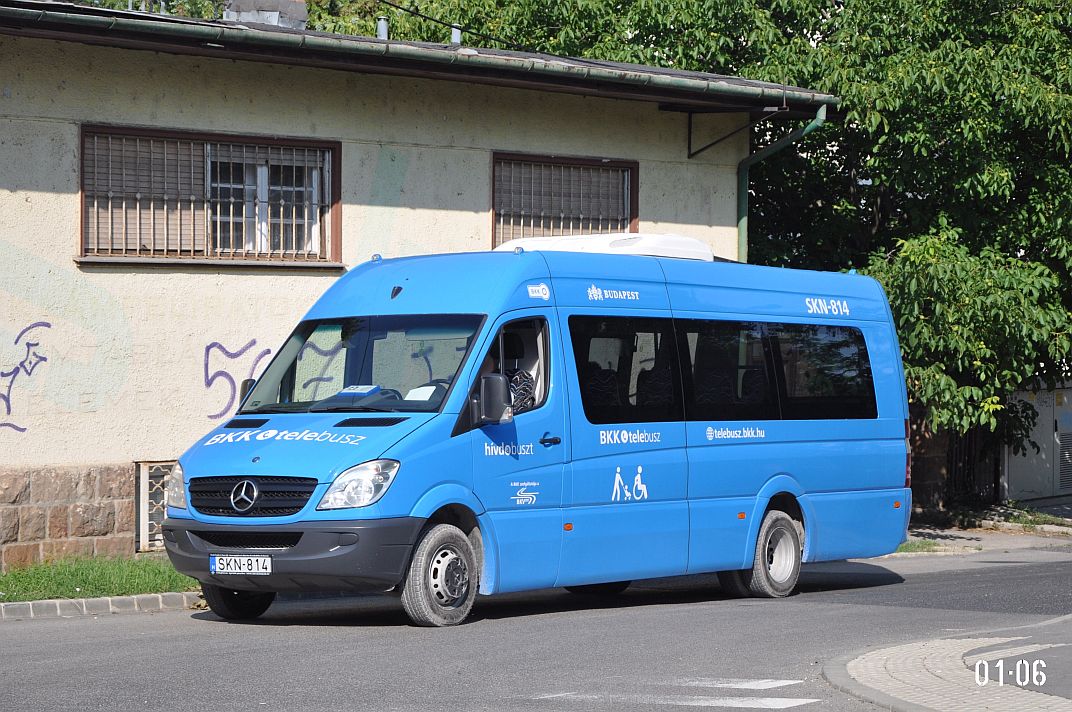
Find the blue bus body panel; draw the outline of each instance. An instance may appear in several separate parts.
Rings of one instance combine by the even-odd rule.
[[[308,311],[306,319],[405,314],[478,314],[486,317],[440,413],[403,413],[404,422],[388,427],[340,427],[341,420],[376,416],[362,413],[295,413],[263,416],[263,425],[214,429],[180,458],[186,477],[276,475],[316,477],[317,489],[301,513],[280,517],[214,517],[169,507],[167,516],[214,524],[289,524],[304,521],[344,521],[431,516],[442,507],[459,504],[476,514],[485,551],[481,593],[594,583],[751,567],[760,524],[770,499],[784,492],[796,497],[805,520],[804,559],[813,561],[889,553],[905,538],[912,493],[904,488],[906,395],[903,371],[889,307],[878,283],[867,277],[672,259],[549,252],[484,252],[364,262],[339,279]],[[570,316],[619,316],[847,325],[862,330],[871,361],[878,417],[867,420],[683,421],[597,425],[586,419],[569,327]],[[513,423],[455,432],[484,356],[501,324],[520,318],[546,318],[549,329],[551,382],[544,406],[515,416]],[[395,481],[377,504],[355,510],[319,511],[315,507],[334,478],[349,467],[380,457],[401,462]],[[539,444],[549,434],[562,439],[556,446]]]

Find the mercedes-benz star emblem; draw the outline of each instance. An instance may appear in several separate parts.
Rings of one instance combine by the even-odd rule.
[[[250,480],[242,480],[235,485],[231,493],[230,500],[233,508],[238,514],[243,514],[249,511],[257,501],[259,494],[258,488],[254,482]]]

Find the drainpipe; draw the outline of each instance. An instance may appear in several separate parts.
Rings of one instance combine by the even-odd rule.
[[[764,160],[802,138],[822,125],[825,121],[827,113],[827,105],[823,104],[818,110],[814,119],[805,126],[799,127],[786,136],[759,151],[748,156],[739,163],[737,174],[737,197],[738,261],[744,263],[748,262],[748,210],[749,170],[751,166]]]

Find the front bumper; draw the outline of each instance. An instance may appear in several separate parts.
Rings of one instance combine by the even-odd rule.
[[[165,519],[163,526],[164,544],[170,560],[177,570],[202,582],[236,590],[308,592],[360,592],[387,591],[401,582],[417,538],[425,523],[424,518],[404,517],[398,518],[360,521],[308,522],[280,525],[229,525],[207,524],[185,519]],[[268,556],[272,558],[272,575],[212,575],[209,571],[209,554]]]

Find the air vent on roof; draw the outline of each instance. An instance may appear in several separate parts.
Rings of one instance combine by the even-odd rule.
[[[225,428],[257,428],[263,426],[268,422],[268,419],[245,419],[238,418],[233,419],[223,426]]]
[[[335,427],[389,427],[405,421],[408,418],[398,417],[375,417],[371,418],[348,418],[336,424]]]

